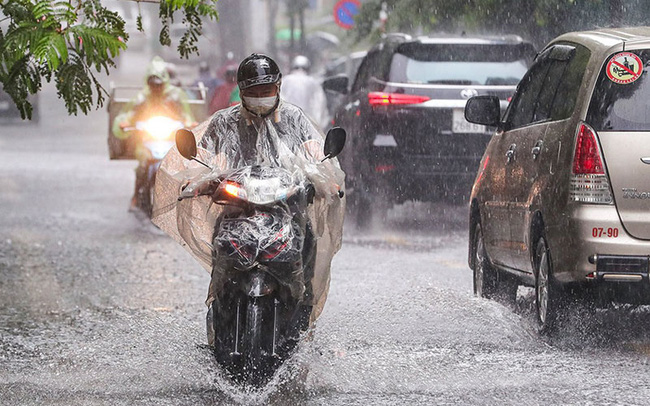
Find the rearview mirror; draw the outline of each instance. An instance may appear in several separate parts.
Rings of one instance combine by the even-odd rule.
[[[324,151],[325,159],[329,159],[338,156],[343,149],[346,141],[346,132],[343,128],[339,127],[332,127],[328,132],[326,138],[324,147]]]
[[[184,129],[180,129],[176,132],[175,139],[176,145],[179,152],[183,157],[189,160],[196,158],[197,152],[196,141],[194,135],[190,130]]]
[[[464,114],[465,118],[468,122],[490,126],[498,126],[500,122],[501,114],[499,97],[493,96],[476,96],[469,99],[466,105]]]
[[[349,80],[347,76],[343,74],[341,74],[325,79],[322,84],[323,89],[327,91],[332,91],[337,93],[346,94],[348,93],[348,86]]]

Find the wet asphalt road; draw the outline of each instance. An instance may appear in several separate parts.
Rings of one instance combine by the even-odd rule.
[[[364,235],[347,231],[343,249],[335,258],[329,299],[311,341],[306,342],[266,388],[255,390],[233,386],[219,371],[205,345],[204,320],[208,276],[183,249],[142,218],[126,212],[134,178],[132,161],[109,162],[105,145],[107,122],[105,110],[95,111],[88,117],[66,117],[51,88],[40,99],[44,113],[41,125],[0,126],[0,405],[161,405],[298,404],[316,405],[491,404],[647,404],[650,393],[650,310],[619,308],[593,313],[577,310],[561,336],[543,339],[534,331],[531,291],[522,288],[515,306],[473,298],[470,272],[466,264],[465,208],[407,204],[391,213],[391,224]]]

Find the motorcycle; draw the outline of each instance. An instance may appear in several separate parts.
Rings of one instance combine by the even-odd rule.
[[[173,137],[174,133],[183,126],[183,122],[164,116],[153,116],[146,120],[136,122],[135,127],[128,127],[123,130],[136,133],[134,135],[139,138],[143,147],[141,153],[144,155],[137,158],[143,161],[138,169],[136,183],[140,185],[136,195],[138,207],[151,218],[153,207],[153,199],[154,185],[157,172],[162,160],[174,144]]]
[[[208,312],[207,320],[208,340],[213,348],[215,359],[238,382],[259,385],[265,384],[295,349],[302,333],[308,329],[312,308],[303,303],[308,295],[315,257],[315,241],[306,214],[308,205],[314,200],[314,187],[281,167],[250,166],[219,173],[212,173],[184,186],[178,200],[209,194],[213,203],[225,206],[215,226],[212,259],[213,273],[212,282],[220,285]],[[198,160],[194,135],[189,130],[179,130],[176,135],[176,146],[184,158],[197,161],[207,167],[208,165]],[[328,133],[324,146],[325,159],[334,158],[340,153],[345,143],[346,133],[342,128],[333,128]],[[343,198],[343,192],[339,192],[338,198]]]

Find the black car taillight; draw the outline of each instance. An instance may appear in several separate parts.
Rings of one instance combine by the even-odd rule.
[[[393,105],[399,105],[418,104],[430,100],[430,98],[426,96],[414,95],[398,93],[370,92],[368,95],[368,101],[370,105],[374,107],[378,106]]]

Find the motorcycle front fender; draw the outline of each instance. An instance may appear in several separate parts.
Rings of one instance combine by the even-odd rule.
[[[276,289],[277,285],[273,277],[264,272],[258,271],[252,271],[244,287],[244,290],[248,297],[257,298],[267,296],[273,293]]]

